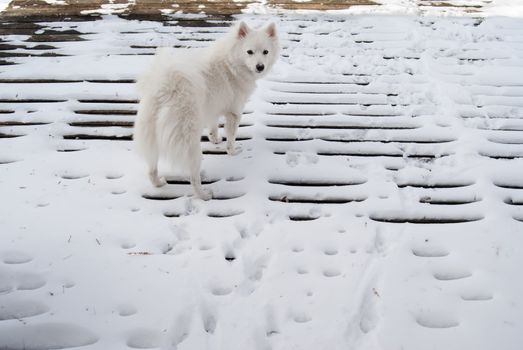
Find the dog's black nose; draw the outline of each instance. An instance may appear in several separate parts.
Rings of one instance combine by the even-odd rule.
[[[264,65],[262,64],[258,64],[257,63],[256,68],[258,72],[262,72],[264,69]]]

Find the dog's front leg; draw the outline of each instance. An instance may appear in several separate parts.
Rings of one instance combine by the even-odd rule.
[[[241,151],[241,147],[235,147],[235,143],[236,135],[240,122],[241,118],[241,112],[230,112],[225,115],[226,118],[225,129],[227,141],[226,150],[229,155],[238,155]]]
[[[216,122],[215,124],[209,127],[209,131],[208,136],[209,140],[214,144],[218,144],[222,142],[222,139],[219,133],[218,123]]]

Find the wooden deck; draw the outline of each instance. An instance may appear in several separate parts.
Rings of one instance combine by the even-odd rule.
[[[377,2],[370,0],[270,0],[265,1],[255,0],[204,0],[200,1],[188,0],[60,0],[53,1],[33,0],[14,0],[9,5],[0,15],[0,19],[7,20],[14,18],[20,19],[24,18],[33,20],[40,18],[81,18],[98,17],[105,14],[114,14],[124,17],[138,18],[143,17],[150,19],[161,18],[174,14],[203,14],[207,16],[216,16],[220,17],[236,15],[249,10],[254,11],[258,8],[275,11],[282,10],[305,10],[328,11],[343,10],[359,6],[382,6]],[[422,12],[428,9],[438,9],[442,11],[461,11],[469,13],[480,13],[483,6],[491,2],[490,0],[451,0],[447,1],[427,0],[412,0],[410,4]]]
[[[69,1],[64,5],[50,5],[45,2],[16,0],[0,17],[0,199],[0,305],[0,350],[62,348],[126,350],[171,344],[186,349],[205,342],[210,349],[358,349],[375,344],[386,349],[497,349],[502,338],[505,350],[515,350],[523,332],[517,306],[523,304],[518,278],[523,235],[523,24],[520,19],[422,16],[425,10],[481,11],[481,3],[461,0],[461,6],[417,1],[421,16],[357,16],[335,13],[310,14],[292,10],[266,11],[268,7],[329,10],[365,4],[357,1],[268,1],[268,6],[246,1],[177,1],[178,8],[170,1]],[[280,69],[263,79],[243,114],[238,135],[243,154],[230,158],[223,147],[202,137],[204,185],[213,191],[213,199],[204,203],[192,199],[188,178],[170,175],[166,187],[157,190],[147,183],[145,166],[130,150],[138,98],[133,80],[149,65],[157,47],[204,48],[228,31],[235,15],[244,11],[243,19],[255,25],[274,19],[281,35]]]
[[[7,17],[56,16],[60,17],[73,16],[97,16],[104,14],[111,13],[126,16],[159,16],[182,12],[192,14],[204,13],[213,16],[228,16],[240,13],[251,5],[261,4],[261,1],[253,0],[238,0],[234,1],[222,0],[205,0],[201,1],[187,0],[138,0],[134,1],[122,0],[96,0],[92,1],[72,0],[58,1],[54,3],[38,0],[14,0],[2,15]],[[271,8],[279,9],[334,10],[346,9],[352,6],[369,5],[378,5],[370,0],[351,0],[347,1],[333,0],[313,0],[305,2],[290,0],[269,0],[265,5]]]

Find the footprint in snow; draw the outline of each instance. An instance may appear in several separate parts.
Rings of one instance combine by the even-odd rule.
[[[442,247],[438,246],[429,245],[425,245],[425,246],[416,247],[412,249],[412,252],[415,256],[420,257],[425,257],[429,258],[434,257],[444,257],[449,255],[450,253],[448,250]]]
[[[355,325],[359,326],[359,330],[364,334],[372,332],[376,327],[378,325],[380,316],[377,310],[377,302],[379,297],[375,289],[371,286],[376,284],[373,282],[369,282],[369,283],[365,289],[366,289],[360,302],[359,311],[354,320],[352,326],[353,328]]]
[[[17,251],[7,251],[2,254],[2,261],[6,264],[22,264],[27,263],[33,260],[33,258],[29,255],[25,253]]]
[[[114,189],[116,190],[112,190],[111,193],[111,194],[115,195],[119,195],[127,193],[126,192],[126,190],[122,189]]]
[[[427,328],[451,328],[459,326],[459,322],[455,319],[445,313],[422,313],[416,317],[416,322],[421,326]]]
[[[0,321],[11,320],[15,319],[19,320],[24,318],[31,317],[39,315],[46,313],[49,309],[47,306],[39,302],[28,300],[2,300],[0,303]],[[0,349],[2,349],[1,344],[1,339],[0,342]]]
[[[74,287],[76,283],[73,281],[68,279],[63,282],[63,287],[66,288],[70,288]]]
[[[232,262],[236,260],[236,256],[234,252],[231,250],[227,250],[224,255],[224,259],[229,262]]]
[[[129,240],[125,240],[121,242],[120,247],[123,249],[130,249],[136,247],[136,243],[133,241]]]
[[[485,291],[466,291],[468,292],[463,292],[461,295],[462,300],[467,301],[485,301],[492,300],[494,296],[490,293]]]
[[[208,242],[205,242],[200,244],[199,249],[201,251],[206,251],[210,250],[214,248],[214,246],[212,243]]]
[[[472,274],[470,271],[462,270],[453,270],[455,271],[450,271],[438,272],[434,274],[434,276],[437,280],[444,281],[449,281],[462,279],[467,278],[472,276]]]
[[[334,268],[328,268],[330,269],[326,269],[323,271],[323,275],[326,277],[335,277],[340,275],[341,273],[338,269]]]
[[[84,178],[89,176],[88,174],[72,172],[66,172],[59,176],[63,179],[66,180],[74,180]]]
[[[217,316],[215,308],[208,304],[204,303],[200,305],[200,312],[204,329],[206,333],[210,334],[214,334],[215,330],[216,330],[218,317]]]
[[[300,156],[302,156],[298,153],[292,152],[287,152],[286,155],[286,162],[289,167],[294,167],[298,165],[300,160]]]
[[[161,341],[161,334],[158,330],[143,328],[139,328],[128,332],[126,344],[128,347],[136,349],[146,349],[159,348]]]
[[[119,316],[126,317],[131,316],[137,313],[137,311],[136,307],[130,304],[122,304],[118,306],[117,309]]]
[[[15,280],[17,281],[17,290],[34,290],[42,287],[46,284],[46,280],[42,276],[29,272],[25,273],[21,273],[15,276]]]
[[[267,337],[271,337],[277,335],[281,333],[277,316],[273,307],[269,305],[265,307],[265,313],[266,335]]]
[[[323,250],[323,253],[328,256],[338,255],[336,254],[338,254],[338,250],[336,248],[330,247],[331,248],[327,248]]]
[[[297,323],[306,323],[311,321],[312,319],[310,315],[303,311],[296,311],[294,312],[293,313],[293,317],[292,315],[293,320]]]
[[[298,253],[302,252],[304,251],[304,247],[300,245],[298,245],[294,246],[291,250],[293,251],[291,252]]]
[[[317,154],[309,153],[287,152],[286,155],[286,162],[289,167],[294,167],[301,163],[310,164],[314,164],[318,163],[319,159],[319,158]]]
[[[211,289],[211,293],[216,296],[225,296],[231,293],[232,292],[232,288],[226,287],[215,287]]]
[[[301,266],[296,269],[296,272],[301,275],[308,274],[309,272],[309,270],[305,267]]]
[[[119,179],[123,177],[125,175],[121,173],[110,173],[106,175],[106,179],[111,180]]]
[[[61,349],[84,346],[93,344],[98,341],[98,337],[91,331],[85,328],[76,325],[61,323],[44,323],[42,324],[31,324],[27,325],[17,324],[0,328],[0,349],[19,350],[42,350]]]
[[[189,335],[191,331],[192,320],[193,314],[191,307],[187,307],[187,309],[180,312],[175,319],[171,328],[166,334],[166,338],[168,341],[170,346],[176,349],[179,344],[185,341]]]

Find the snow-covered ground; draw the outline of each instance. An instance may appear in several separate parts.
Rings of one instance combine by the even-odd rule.
[[[225,156],[224,146],[204,142],[204,177],[216,197],[207,203],[192,198],[186,179],[165,168],[160,171],[172,175],[169,186],[156,190],[148,183],[144,165],[132,150],[130,139],[137,98],[132,81],[149,62],[156,46],[204,46],[227,30],[228,23],[213,22],[211,27],[193,27],[190,20],[167,23],[128,21],[114,17],[88,22],[42,23],[34,36],[22,30],[1,37],[5,44],[13,45],[6,60],[18,64],[0,66],[0,304],[0,349],[124,349],[133,348],[245,350],[424,349],[520,349],[523,343],[523,282],[520,271],[523,255],[523,20],[501,16],[485,18],[288,13],[281,16],[243,15],[249,23],[262,24],[270,17],[278,22],[283,47],[282,58],[248,104],[239,134],[244,153],[234,157]]]
[[[0,0],[0,12],[4,10],[5,10],[10,2],[10,0]]]

